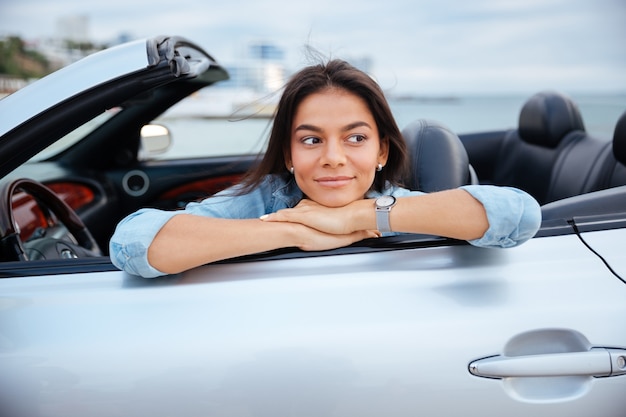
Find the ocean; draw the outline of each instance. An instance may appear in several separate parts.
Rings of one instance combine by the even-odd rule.
[[[529,97],[521,96],[464,96],[452,98],[447,100],[397,101],[389,101],[399,126],[402,127],[414,120],[420,118],[434,119],[444,124],[458,134],[469,133],[491,130],[513,128],[518,125],[518,118],[522,107]],[[583,95],[570,97],[578,104],[587,131],[591,134],[601,138],[612,139],[615,124],[620,115],[626,111],[626,94],[621,95]]]
[[[445,125],[458,134],[513,128],[517,126],[520,111],[528,96],[469,96],[390,99],[389,103],[400,129],[417,119],[428,119],[437,121]],[[167,153],[158,159],[173,159],[204,156],[225,156],[246,153],[257,153],[263,150],[269,131],[271,120],[267,118],[240,117],[235,114],[230,117],[220,118],[186,117],[167,117],[157,121],[170,129],[173,141],[173,145]],[[578,104],[587,131],[594,136],[608,141],[612,139],[615,125],[619,117],[626,109],[626,94],[606,95],[586,95],[570,96]]]

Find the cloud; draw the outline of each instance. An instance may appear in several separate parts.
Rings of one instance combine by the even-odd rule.
[[[426,92],[431,93],[527,91],[541,85],[570,92],[580,90],[626,91],[626,55],[622,44],[626,36],[626,3],[621,0],[477,0],[469,3],[452,0],[360,0],[301,2],[237,0],[211,5],[203,0],[189,0],[183,4],[175,2],[112,0],[87,4],[84,0],[6,0],[0,4],[0,35],[14,33],[26,38],[51,37],[55,34],[57,20],[64,15],[82,14],[89,17],[91,36],[97,41],[105,42],[114,39],[122,32],[140,38],[160,34],[174,34],[186,36],[202,45],[223,63],[239,59],[250,42],[261,40],[275,43],[287,52],[288,64],[294,69],[307,63],[303,48],[307,43],[329,56],[362,58],[371,57],[375,77],[383,84],[402,92]]]

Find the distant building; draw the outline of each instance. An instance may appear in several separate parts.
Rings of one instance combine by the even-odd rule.
[[[89,43],[91,39],[89,31],[90,24],[88,15],[68,15],[58,18],[56,26],[56,33],[55,38],[65,41],[71,41],[77,43]]]
[[[249,45],[249,54],[250,58],[259,60],[268,61],[282,61],[284,58],[284,51],[275,45],[263,43]]]
[[[245,58],[233,64],[226,64],[224,65],[230,76],[230,79],[219,83],[217,86],[227,88],[248,89],[260,93],[274,92],[280,89],[285,83],[288,76],[284,61],[284,51],[280,48],[272,44],[264,43],[254,43],[249,46]]]
[[[103,48],[93,44],[90,34],[90,18],[86,15],[66,15],[57,19],[55,33],[51,38],[39,40],[34,48],[42,53],[51,63],[53,68],[57,69],[70,64]]]
[[[13,77],[0,74],[0,99],[6,95],[14,92],[26,86],[29,82],[29,81],[21,78]]]
[[[289,75],[285,66],[283,50],[273,44],[265,43],[255,43],[248,46],[244,57],[231,63],[221,62],[231,77],[227,80],[221,81],[210,88],[201,90],[177,104],[169,110],[164,117],[187,117],[218,118],[241,117],[258,117],[267,118],[273,116],[279,97],[278,92],[282,89]]]

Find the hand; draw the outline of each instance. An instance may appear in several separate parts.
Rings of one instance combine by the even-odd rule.
[[[369,238],[374,238],[379,237],[378,231],[357,231],[346,234],[331,234],[320,231],[307,226],[294,224],[297,229],[297,241],[299,242],[296,246],[300,249],[306,251],[316,251],[333,249],[346,246],[361,240]]]
[[[283,222],[298,223],[328,234],[341,235],[349,234],[355,231],[351,226],[352,211],[349,205],[342,207],[332,208],[321,205],[311,200],[303,199],[295,208],[283,209],[273,213],[261,217],[261,220],[272,222]]]

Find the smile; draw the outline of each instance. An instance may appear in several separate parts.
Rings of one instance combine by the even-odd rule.
[[[351,183],[354,177],[344,176],[338,176],[336,177],[325,177],[315,178],[315,182],[322,186],[332,188],[338,188],[342,187]]]

